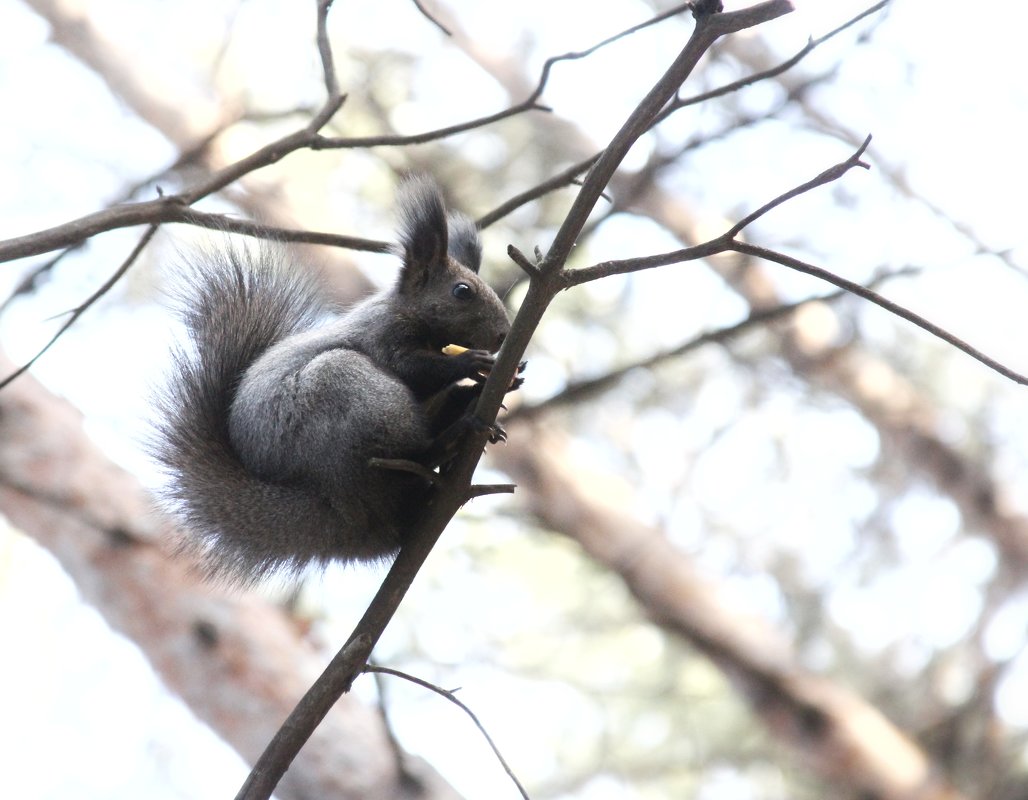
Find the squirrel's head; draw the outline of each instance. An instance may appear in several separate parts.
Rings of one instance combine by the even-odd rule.
[[[396,290],[403,310],[425,326],[431,345],[438,348],[451,344],[494,352],[498,350],[510,328],[507,313],[498,295],[477,275],[482,257],[482,249],[475,223],[463,214],[452,212],[447,216],[439,189],[431,179],[416,177],[407,179],[401,186],[398,201],[400,216],[400,253],[404,262]]]

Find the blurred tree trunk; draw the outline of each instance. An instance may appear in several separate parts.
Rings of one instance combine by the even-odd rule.
[[[250,595],[226,597],[207,587],[161,549],[159,523],[147,495],[132,476],[110,462],[82,431],[80,415],[66,402],[52,396],[30,376],[24,376],[0,393],[0,509],[13,524],[51,551],[75,582],[84,600],[97,608],[115,630],[131,639],[141,648],[167,685],[251,764],[325,664],[285,612]],[[344,695],[309,742],[276,792],[279,798],[452,798],[458,796],[428,765],[405,756],[401,764],[378,711]],[[12,368],[3,358],[0,371]]]
[[[955,800],[963,796],[951,787],[921,749],[874,707],[849,690],[799,668],[786,643],[760,620],[742,615],[723,602],[718,587],[699,575],[663,532],[633,519],[603,497],[604,476],[591,472],[587,464],[572,463],[560,437],[542,425],[512,424],[510,441],[494,455],[499,464],[516,479],[520,498],[546,528],[574,539],[591,558],[620,577],[651,620],[671,634],[688,641],[713,660],[745,698],[776,739],[788,744],[801,761],[846,792],[886,800]]]

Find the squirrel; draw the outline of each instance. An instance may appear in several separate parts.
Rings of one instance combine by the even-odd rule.
[[[381,560],[398,552],[407,529],[431,495],[431,469],[442,466],[460,434],[479,422],[469,414],[511,324],[502,301],[477,274],[483,253],[475,223],[460,213],[446,212],[438,186],[427,178],[409,178],[398,194],[401,270],[396,284],[324,323],[326,304],[312,279],[283,269],[273,248],[215,249],[202,252],[178,293],[179,308],[192,344],[174,349],[172,373],[157,399],[160,415],[152,450],[170,478],[162,499],[188,531],[178,548],[194,559],[207,577],[245,586],[271,574],[297,575],[311,564]],[[505,438],[502,428],[492,425],[490,442]],[[508,391],[519,387],[523,365]]]

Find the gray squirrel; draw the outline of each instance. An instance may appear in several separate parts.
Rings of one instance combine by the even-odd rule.
[[[152,449],[169,476],[163,499],[189,532],[182,545],[209,577],[246,585],[272,573],[297,574],[313,562],[378,560],[397,552],[406,530],[433,491],[424,470],[440,466],[467,425],[476,423],[469,413],[510,325],[506,311],[497,294],[477,275],[483,252],[474,222],[459,213],[446,213],[438,187],[428,179],[412,178],[402,184],[399,197],[401,271],[396,284],[324,324],[325,304],[312,280],[282,269],[274,248],[206,250],[188,272],[178,300],[193,346],[175,349],[172,374],[157,400],[161,416]],[[491,442],[503,438],[502,428],[494,427]]]

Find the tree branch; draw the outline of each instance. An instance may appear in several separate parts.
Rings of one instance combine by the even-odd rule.
[[[484,738],[497,759],[508,776],[515,785],[523,798],[530,800],[527,792],[501,753],[490,735],[475,713],[457,697],[455,691],[446,690],[425,680],[399,670],[375,665],[366,665],[362,671],[366,673],[374,673],[398,677],[429,690],[443,697],[461,709],[472,721]]]
[[[823,269],[782,253],[732,239],[729,250],[761,258],[818,278],[848,291],[904,319],[958,349],[1004,377],[1021,385],[1028,385],[1028,377],[1004,365],[938,325],[868,288]]]
[[[814,178],[780,195],[754,211],[727,231],[724,236],[732,240],[747,227],[770,211],[791,199],[816,188],[839,179],[854,167],[860,167],[864,169],[870,169],[869,165],[860,159],[873,137],[869,134],[855,152],[846,160],[827,169]]]
[[[618,368],[597,377],[572,382],[557,394],[531,405],[521,405],[509,412],[505,418],[507,422],[524,419],[532,420],[553,409],[576,404],[583,400],[592,398],[616,385],[630,373],[638,369],[651,369],[673,359],[679,358],[709,344],[724,344],[759,326],[765,325],[789,317],[800,308],[811,303],[832,303],[854,294],[844,289],[827,294],[809,297],[802,300],[752,312],[744,319],[732,325],[702,333],[673,348],[655,353],[646,358]],[[920,274],[920,269],[907,268],[877,276],[869,286],[873,287],[890,280]]]
[[[782,204],[806,192],[842,178],[848,171],[856,167],[870,168],[861,158],[871,140],[870,134],[847,159],[828,168],[815,177],[778,196],[742,219],[723,234],[702,244],[652,256],[602,262],[590,267],[561,271],[564,289],[612,275],[629,273],[707,257],[730,251],[761,258],[818,278],[866,300],[910,322],[951,345],[1003,376],[1021,385],[1028,385],[1028,377],[1004,365],[928,319],[888,299],[869,288],[824,269],[779,252],[741,241],[736,237],[749,225]]]
[[[509,199],[491,211],[476,220],[476,225],[480,230],[486,228],[523,206],[553,191],[575,183],[578,176],[590,168],[599,159],[597,154],[572,165],[559,173],[529,189]]]
[[[891,0],[883,0],[862,11],[833,30],[815,39],[810,39],[805,46],[788,59],[773,67],[729,83],[715,89],[672,102],[659,116],[656,122],[661,122],[678,110],[729,94],[756,83],[776,77],[791,69],[822,44],[851,27],[861,20],[883,9]]]
[[[588,217],[611,177],[637,139],[651,127],[655,118],[671,99],[706,51],[721,36],[769,21],[792,11],[793,7],[790,0],[768,0],[753,7],[726,14],[703,15],[698,18],[692,35],[679,56],[636,108],[594,164],[569,212],[557,233],[542,267],[544,272],[556,272],[562,269]]]

